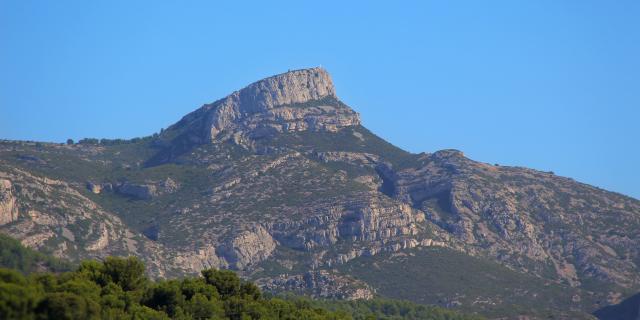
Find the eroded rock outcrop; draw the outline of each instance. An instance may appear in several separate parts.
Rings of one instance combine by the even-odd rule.
[[[550,264],[560,280],[572,286],[579,286],[584,279],[597,279],[605,283],[615,283],[625,286],[633,286],[640,283],[640,279],[634,271],[634,263],[617,258],[620,254],[630,257],[640,257],[637,247],[640,240],[637,236],[619,237],[614,234],[626,234],[640,223],[640,204],[634,199],[607,193],[602,190],[545,172],[522,168],[491,165],[470,160],[457,150],[445,150],[434,153],[421,155],[421,166],[395,171],[387,167],[386,176],[393,185],[392,196],[424,211],[428,220],[444,228],[474,252],[498,256],[507,264],[542,273]]]
[[[175,258],[175,264],[188,273],[196,273],[203,269],[214,268],[226,268],[228,265],[225,260],[217,256],[215,247],[210,245],[199,248],[194,251],[183,250],[178,252]]]
[[[182,144],[195,143],[204,143],[219,140],[233,139],[237,144],[248,144],[248,140],[279,132],[312,131],[324,131],[335,132],[345,127],[359,125],[360,119],[358,114],[338,100],[332,80],[327,71],[321,68],[312,68],[292,71],[258,81],[222,99],[207,105],[189,114],[168,129],[167,133],[179,136],[174,143]]]
[[[328,266],[345,263],[357,257],[364,255],[375,255],[381,252],[396,251],[421,246],[430,246],[436,244],[446,246],[445,242],[448,238],[442,231],[432,227],[426,233],[424,213],[413,208],[408,204],[400,203],[368,193],[364,193],[353,199],[346,200],[340,199],[331,204],[310,204],[306,208],[309,212],[309,217],[303,220],[280,222],[273,223],[270,227],[271,232],[281,245],[294,249],[318,253],[314,259],[314,266]],[[342,248],[341,243],[351,243],[349,247]]]
[[[78,191],[76,187],[83,188],[82,183],[75,186],[64,181],[36,175],[16,168],[6,169],[0,170],[0,212],[5,220],[13,223],[0,224],[0,232],[20,240],[23,245],[36,249],[42,249],[61,257],[81,259],[100,258],[112,255],[138,255],[146,262],[149,269],[156,276],[164,275],[165,270],[173,267],[169,262],[158,263],[158,252],[161,256],[166,252],[162,247],[145,240],[127,227],[116,215],[107,211]],[[24,213],[17,219],[18,202]],[[148,244],[155,246],[153,253],[146,250]]]
[[[18,210],[15,195],[14,197],[13,187],[11,181],[7,179],[0,179],[0,226],[17,220],[18,216]]]
[[[254,226],[252,229],[239,233],[215,249],[217,253],[226,260],[230,267],[240,270],[257,263],[269,257],[276,247],[276,242],[265,228],[261,226]]]

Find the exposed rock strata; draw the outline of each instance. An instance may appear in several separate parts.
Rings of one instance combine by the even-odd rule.
[[[621,253],[627,256],[638,257],[640,240],[637,236],[626,237],[606,236],[607,232],[618,232],[640,226],[640,203],[629,198],[607,194],[602,190],[548,173],[522,168],[493,166],[472,161],[464,157],[460,151],[445,150],[422,156],[423,166],[387,173],[387,177],[393,182],[394,197],[411,204],[427,213],[427,219],[437,224],[465,243],[472,252],[500,256],[509,264],[542,273],[549,264],[553,266],[558,277],[572,286],[578,286],[584,279],[598,279],[605,282],[613,282],[626,286],[637,285],[640,281],[633,262],[611,258]],[[614,208],[628,208],[625,213]],[[608,219],[616,219],[613,225]]]
[[[11,181],[7,179],[0,179],[0,226],[17,220],[18,216],[18,210],[15,196],[14,195],[13,187]]]
[[[276,243],[266,229],[261,226],[255,226],[250,230],[244,231],[236,235],[231,239],[220,246],[216,250],[219,255],[224,258],[231,267],[237,269],[243,269],[249,266],[257,263],[269,257],[276,247]]]
[[[177,131],[182,144],[201,143],[231,139],[238,144],[251,144],[248,140],[283,132],[310,131],[322,131],[335,132],[345,127],[359,125],[360,119],[358,114],[338,100],[332,80],[328,73],[323,68],[313,68],[293,71],[267,78],[252,84],[220,100],[204,106],[188,115],[167,130],[167,134]]]

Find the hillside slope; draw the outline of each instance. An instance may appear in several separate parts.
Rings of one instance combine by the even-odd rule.
[[[485,260],[523,277],[513,289],[528,290],[543,284],[553,286],[572,299],[540,303],[549,309],[592,311],[640,288],[640,201],[548,173],[524,168],[496,166],[470,160],[457,150],[445,150],[432,153],[412,154],[393,146],[362,127],[358,114],[338,99],[328,72],[319,68],[292,71],[262,80],[195,111],[162,132],[149,137],[127,141],[87,140],[71,145],[10,141],[0,142],[0,231],[20,239],[24,244],[74,260],[111,255],[135,255],[141,257],[156,277],[196,273],[210,267],[233,269],[276,292],[285,288],[317,296],[351,299],[372,297],[378,294],[399,297],[382,284],[345,265],[421,249],[446,248],[445,259],[449,251]],[[428,295],[414,299],[423,303],[448,304],[459,292],[442,292],[438,298]],[[511,305],[529,305],[526,295],[517,300],[489,299],[509,311]],[[453,265],[445,266],[452,282],[464,269]],[[431,273],[427,263],[417,262],[419,271]],[[424,288],[431,286],[431,279],[416,277]],[[469,300],[459,307],[483,309]]]

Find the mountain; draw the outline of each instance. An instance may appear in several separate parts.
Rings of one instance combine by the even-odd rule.
[[[85,139],[73,145],[8,140],[0,143],[0,231],[19,239],[24,245],[75,261],[111,255],[134,255],[142,258],[155,278],[197,273],[204,268],[230,268],[272,292],[293,291],[319,297],[347,299],[369,298],[378,295],[452,307],[498,317],[518,315],[580,317],[640,290],[640,201],[545,172],[525,168],[494,165],[473,161],[457,150],[412,154],[394,146],[364,128],[358,114],[339,99],[328,72],[319,68],[292,71],[260,80],[213,103],[204,105],[156,135],[128,140]]]

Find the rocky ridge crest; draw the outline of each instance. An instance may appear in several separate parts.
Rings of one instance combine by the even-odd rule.
[[[339,101],[331,77],[325,69],[314,68],[291,71],[258,81],[215,102],[206,105],[187,115],[177,123],[169,128],[167,132],[178,131],[187,136],[189,141],[196,143],[205,143],[231,139],[240,144],[253,139],[276,133],[303,131],[322,131],[335,132],[344,127],[360,125],[360,115]]]

